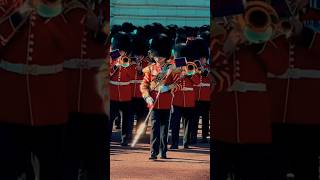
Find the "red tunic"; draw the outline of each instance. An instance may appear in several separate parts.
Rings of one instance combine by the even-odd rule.
[[[65,11],[65,16],[72,29],[74,35],[74,40],[70,42],[72,45],[72,55],[66,59],[65,65],[68,75],[68,84],[69,110],[71,112],[94,113],[104,113],[103,102],[101,98],[98,94],[97,87],[96,76],[99,68],[105,60],[107,47],[106,48],[103,44],[99,44],[94,38],[92,32],[86,28],[84,23],[88,12],[87,8],[83,6],[80,2],[78,6],[67,7]]]
[[[227,142],[244,144],[249,143],[271,143],[271,122],[268,116],[269,112],[269,108],[268,97],[266,91],[266,84],[267,70],[276,74],[282,73],[285,71],[285,67],[281,61],[275,61],[272,59],[265,60],[258,57],[254,46],[241,46],[231,57],[229,61],[232,69],[233,82],[230,88],[223,92],[215,95],[213,103],[213,121],[212,125],[213,129],[213,135],[215,139]]]
[[[134,72],[134,80],[131,81],[132,88],[132,92],[133,98],[142,98],[142,95],[140,90],[140,86],[144,76],[142,70],[140,71],[142,72],[138,72],[137,70],[135,71]],[[145,59],[143,59],[141,64],[142,68],[144,68],[148,66],[149,62]],[[136,68],[136,66],[138,65],[134,64],[134,68]]]
[[[198,75],[200,79],[200,81],[198,85],[194,85],[195,91],[196,101],[210,101],[211,87],[211,83],[209,77],[205,77],[200,75]],[[203,68],[209,69],[209,67],[208,65]]]
[[[273,106],[272,111],[273,119],[275,123],[306,124],[320,124],[318,105],[320,99],[319,92],[320,88],[319,84],[320,80],[320,63],[318,58],[320,54],[319,50],[320,44],[320,35],[309,30],[309,34],[300,35],[305,39],[311,38],[306,47],[301,46],[301,44],[278,39],[275,43],[277,48],[273,47],[268,47],[268,52],[280,51],[286,53],[279,54],[278,59],[281,58],[288,62],[286,73],[279,76],[275,76],[270,74],[270,78],[268,86],[271,94],[271,98]],[[265,55],[267,59],[271,55]]]
[[[172,101],[173,103],[173,97],[172,92],[181,89],[181,82],[179,78],[179,73],[171,72],[172,73],[166,75],[166,78],[164,78],[163,84],[169,86],[169,87],[171,91],[160,93],[158,100],[155,103],[154,108],[157,109],[171,109]],[[156,87],[158,82],[155,79],[156,77],[161,71],[160,65],[154,63],[144,68],[143,73],[144,71],[144,77],[140,87],[141,92],[143,97],[151,96],[155,101],[158,93],[158,92]]]
[[[110,79],[109,83],[110,91],[110,99],[113,101],[122,101],[120,102],[127,101],[131,101],[132,97],[132,90],[131,81],[134,79],[134,75],[135,67],[131,65],[128,67],[123,68],[125,67],[119,66],[116,71],[113,68],[115,64],[113,61],[110,66]]]
[[[173,105],[175,106],[184,107],[195,107],[195,103],[196,99],[194,87],[195,85],[199,85],[200,81],[200,76],[197,74],[196,74],[191,77],[190,78],[186,77],[181,80],[182,87],[181,90],[175,92],[174,95]]]
[[[0,115],[0,121],[21,124],[40,126],[45,125],[61,124],[66,122],[68,115],[65,74],[63,70],[64,57],[64,53],[67,48],[65,42],[69,36],[66,22],[62,15],[49,19],[42,18],[33,12],[26,22],[17,30],[12,27],[9,17],[0,23],[0,28],[1,43],[3,46],[3,51],[1,55],[0,82],[2,84],[0,96],[0,106],[1,110]]]

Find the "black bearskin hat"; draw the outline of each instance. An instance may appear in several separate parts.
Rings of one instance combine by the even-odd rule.
[[[209,56],[209,51],[207,43],[203,38],[199,37],[196,38],[190,42],[190,50],[192,53],[192,59],[197,60],[198,60],[203,57],[204,57],[208,58]]]
[[[118,49],[126,52],[129,53],[131,52],[130,43],[130,39],[129,35],[124,32],[121,31],[114,35],[114,36],[111,41],[111,45],[112,49]]]
[[[135,55],[139,56],[140,55],[147,56],[149,47],[149,43],[141,36],[137,35],[133,37],[132,41],[131,45],[132,43],[132,54]]]
[[[128,22],[124,22],[121,27],[123,29],[121,30],[127,33],[131,33],[135,28],[133,24]]]
[[[166,35],[162,33],[163,34],[159,34],[154,37],[151,42],[150,49],[151,56],[156,57],[161,57],[170,58],[171,54],[171,42],[170,38]]]
[[[186,57],[187,60],[191,60],[192,58],[190,50],[190,46],[185,43],[178,43],[180,44],[176,44],[174,50],[175,48],[175,57],[177,58],[182,57]]]
[[[210,32],[209,31],[205,31],[201,33],[200,36],[200,37],[204,39],[204,40],[207,44],[208,47],[210,43]]]

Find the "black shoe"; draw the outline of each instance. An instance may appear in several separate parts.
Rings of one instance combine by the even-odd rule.
[[[197,138],[193,138],[190,143],[191,144],[197,144]]]
[[[207,138],[203,138],[201,141],[201,143],[208,143],[208,139]]]
[[[161,154],[160,159],[167,159],[167,156],[166,155],[162,155]]]
[[[133,138],[132,139],[132,135],[128,135],[127,140],[129,142],[131,142]]]
[[[188,145],[184,145],[184,149],[189,149],[189,146]]]
[[[176,145],[171,145],[170,149],[173,150],[177,150],[178,148],[178,146]]]
[[[128,146],[128,142],[121,142],[121,146],[126,147],[124,146]]]
[[[157,158],[157,156],[153,155],[152,154],[149,158],[149,160],[156,160]]]

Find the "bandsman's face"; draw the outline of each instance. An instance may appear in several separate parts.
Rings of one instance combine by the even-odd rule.
[[[202,64],[206,64],[207,61],[205,57],[204,57],[200,58],[201,65]]]

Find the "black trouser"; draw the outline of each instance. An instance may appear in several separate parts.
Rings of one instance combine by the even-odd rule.
[[[109,177],[109,158],[108,117],[103,114],[94,114],[72,113],[69,120],[66,133],[66,137],[64,149],[65,150],[64,157],[64,180],[78,180],[79,173],[79,169],[84,170],[87,180],[107,180]]]
[[[159,150],[160,150],[161,156],[165,156],[167,151],[168,130],[168,127],[170,115],[170,110],[165,110],[153,109],[150,116],[152,128],[151,131],[151,135],[150,139],[151,143],[151,155],[156,156],[159,154]]]
[[[192,127],[194,120],[194,108],[173,106],[173,112],[171,118],[170,125],[172,133],[172,145],[177,146],[178,146],[179,142],[179,136],[180,126],[180,122],[181,118],[183,118],[184,134],[183,141],[183,145],[186,146],[190,144],[191,135],[190,131]]]
[[[1,123],[0,126],[0,180],[16,180],[23,172],[27,173],[27,179],[34,179],[34,169],[40,173],[35,175],[40,177],[41,180],[60,180],[62,177],[62,141],[64,129],[64,125],[58,125],[33,127],[22,125]]]
[[[143,123],[148,113],[148,109],[144,99],[142,98],[133,98],[131,102],[132,102],[131,109],[132,115],[131,117],[137,121],[137,126],[138,128],[140,124]],[[134,120],[132,120],[131,128],[133,129],[133,124]]]
[[[116,101],[110,101],[110,137],[111,139],[113,124],[115,119],[118,115],[120,111],[122,123],[122,133],[121,131],[122,137],[122,142],[127,142],[128,140],[131,136],[130,126],[132,118],[130,116],[130,109],[131,101],[126,101],[122,102]]]
[[[115,117],[115,123],[116,127],[121,127],[121,116],[119,111],[118,113]]]
[[[319,174],[319,165],[320,135],[320,125],[305,125],[283,124],[273,124],[273,136],[274,158],[275,160],[273,164],[276,167],[275,172],[280,179],[285,179],[286,173],[293,173],[295,177],[295,180],[318,180]]]
[[[209,134],[209,119],[210,105],[210,101],[196,101],[196,110],[195,125],[193,126],[194,128],[192,131],[192,137],[193,139],[197,139],[197,135],[199,122],[200,115],[202,118],[202,138],[206,138]]]
[[[211,179],[218,180],[227,180],[228,175],[233,174],[235,180],[241,180],[274,180],[271,175],[270,156],[271,158],[271,146],[266,144],[234,144],[215,141],[212,146],[213,156],[211,162],[211,168],[212,170]]]

